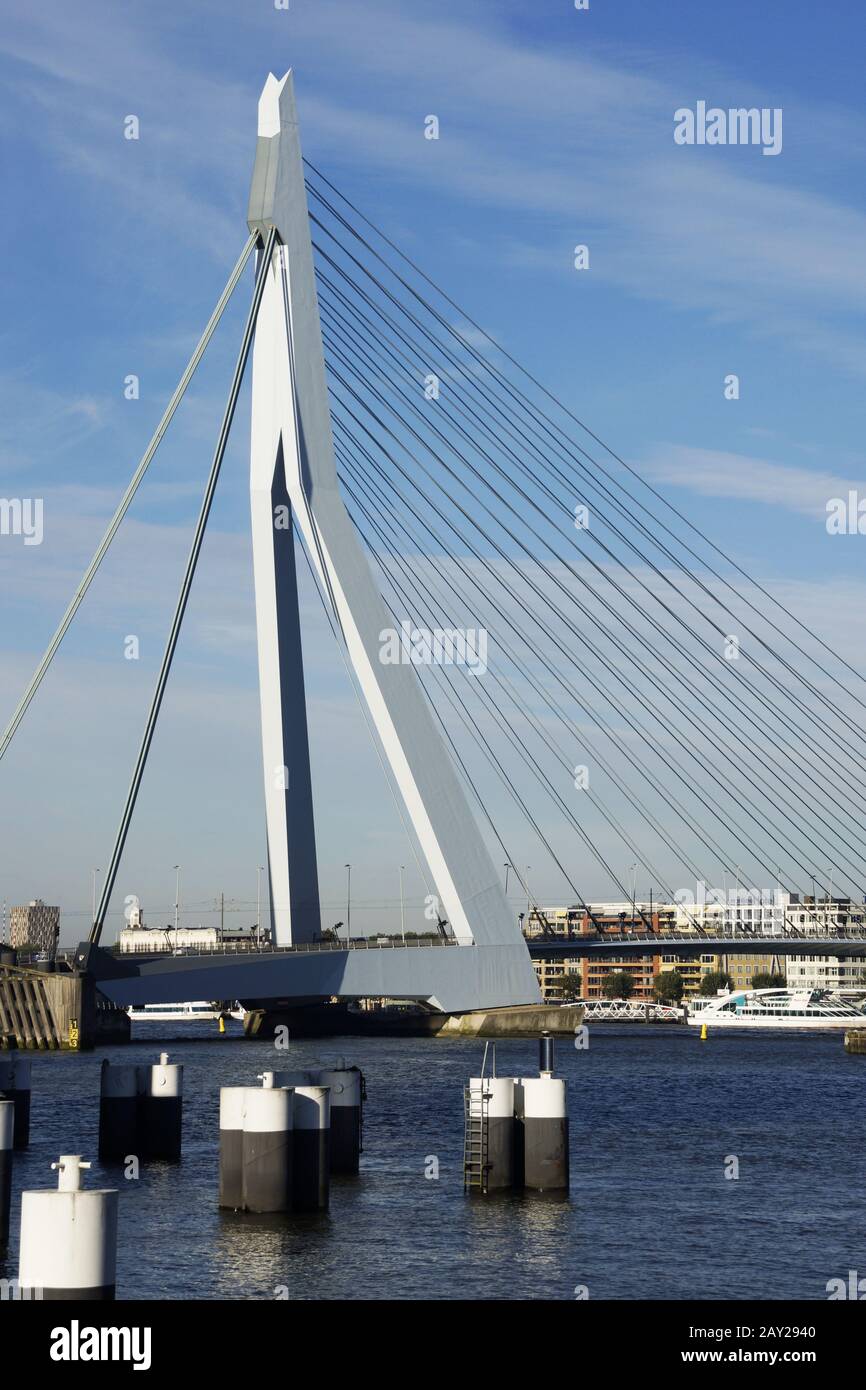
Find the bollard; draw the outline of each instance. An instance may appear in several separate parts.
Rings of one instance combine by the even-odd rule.
[[[548,1075],[543,1075],[536,1078],[523,1078],[518,1084],[517,1113],[521,1117],[522,1149],[522,1178],[524,1187],[535,1191],[567,1190],[569,1186],[569,1140],[565,1081]]]
[[[220,1129],[219,1164],[219,1207],[234,1210],[242,1210],[244,1205],[243,1182],[243,1139],[245,1087],[222,1087],[220,1091],[219,1125]]]
[[[514,1185],[515,1149],[515,1081],[509,1077],[475,1077],[469,1079],[469,1103],[467,1107],[464,1151],[466,1158],[475,1161],[469,1163],[470,1169],[480,1167],[478,1190],[485,1192],[510,1188]]]
[[[314,1066],[305,1070],[279,1071],[273,1073],[275,1085],[294,1087],[318,1086],[330,1089],[330,1173],[335,1174],[357,1174],[359,1170],[359,1157],[362,1150],[362,1120],[363,1078],[359,1068],[346,1066],[342,1058],[337,1058],[333,1067]]]
[[[243,1178],[243,1209],[260,1213],[290,1210],[292,1201],[293,1091],[271,1085],[260,1088],[245,1087],[242,1150]]]
[[[554,1038],[547,1032],[543,1032],[539,1039],[539,1073],[543,1076],[552,1076],[554,1064]]]
[[[139,1122],[141,1129],[143,1153],[149,1158],[176,1161],[180,1161],[182,1145],[182,1113],[183,1067],[178,1064],[170,1064],[168,1054],[162,1052],[158,1064],[140,1069],[140,1099]]]
[[[105,1058],[101,1065],[98,1156],[101,1162],[124,1162],[129,1155],[140,1155],[138,1074],[140,1069],[134,1065],[113,1065]]]
[[[58,1171],[58,1189],[54,1191],[31,1191],[22,1193],[20,1252],[18,1284],[22,1296],[54,1300],[113,1300],[116,1296],[117,1190],[82,1190],[81,1171],[91,1166],[78,1155],[63,1155],[51,1168]]]
[[[0,1245],[4,1245],[8,1240],[11,1203],[11,1193],[13,1158],[14,1120],[14,1102],[0,1093]]]
[[[162,1053],[158,1063],[114,1066],[104,1059],[101,1073],[99,1158],[104,1162],[122,1161],[131,1154],[144,1158],[177,1161],[181,1158],[182,1138],[182,1095],[183,1069],[181,1065],[169,1064],[168,1053]]]
[[[298,1086],[294,1091],[293,1124],[293,1160],[292,1205],[294,1210],[305,1211],[327,1208],[329,1202],[330,1142],[330,1092],[327,1086]]]
[[[29,1059],[15,1055],[6,1059],[0,1059],[0,1089],[14,1104],[14,1148],[20,1149],[28,1146],[30,1130],[31,1066]]]
[[[330,1088],[330,1170],[332,1174],[357,1174],[359,1170],[359,1158],[362,1148],[362,1075],[358,1067],[346,1067],[341,1059],[333,1068],[317,1068],[310,1075],[311,1084]]]

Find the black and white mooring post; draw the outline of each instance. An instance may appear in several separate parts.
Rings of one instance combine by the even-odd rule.
[[[122,1162],[131,1154],[145,1159],[180,1160],[182,1144],[182,1098],[183,1066],[169,1063],[168,1053],[162,1053],[157,1064],[113,1065],[106,1060],[101,1064],[99,1155],[101,1162]]]
[[[54,1191],[29,1191],[22,1194],[20,1250],[18,1285],[22,1296],[49,1300],[113,1300],[116,1296],[117,1190],[84,1190],[81,1186],[82,1170],[91,1167],[77,1155],[63,1155],[51,1168],[58,1171],[58,1189]]]
[[[566,1082],[552,1075],[554,1062],[552,1037],[545,1032],[539,1042],[540,1075],[536,1078],[522,1078],[517,1083],[518,1090],[517,1107],[522,1133],[522,1157],[523,1185],[527,1190],[544,1191],[568,1190],[569,1184],[569,1131],[567,1113]]]
[[[242,1151],[243,1177],[243,1210],[260,1213],[290,1211],[292,1204],[293,1142],[293,1090],[273,1086],[273,1074],[266,1074],[261,1088],[245,1088]]]
[[[512,1077],[470,1077],[466,1098],[464,1149],[464,1189],[484,1193],[512,1188],[515,1184],[515,1082]]]
[[[14,1102],[0,1093],[0,1245],[5,1245],[8,1240],[11,1203],[12,1173],[13,1165],[14,1115]]]
[[[219,1120],[219,1208],[231,1210],[242,1210],[244,1206],[243,1179],[243,1152],[245,1087],[222,1087],[220,1091]]]
[[[31,1077],[31,1064],[29,1059],[14,1055],[5,1059],[0,1059],[0,1092],[13,1101],[15,1118],[13,1147],[19,1149],[26,1147],[29,1143],[30,1127]]]
[[[357,1175],[362,1148],[363,1094],[363,1075],[356,1066],[347,1066],[342,1058],[338,1058],[332,1067],[318,1067],[310,1074],[311,1084],[330,1088],[330,1170],[332,1174]]]
[[[364,1084],[362,1072],[356,1066],[348,1066],[341,1056],[330,1066],[317,1065],[303,1070],[279,1071],[273,1073],[273,1084],[279,1086],[300,1087],[311,1086],[328,1087],[330,1094],[330,1173],[342,1175],[358,1175],[362,1147]]]
[[[140,1108],[140,1119],[143,1152],[148,1158],[172,1161],[179,1161],[181,1157],[182,1139],[183,1066],[178,1064],[170,1064],[168,1053],[162,1053],[157,1064],[142,1068]]]
[[[98,1156],[101,1162],[123,1162],[130,1156],[139,1156],[139,1068],[134,1065],[113,1065],[105,1058],[101,1065]]]
[[[330,1089],[326,1086],[297,1086],[294,1090],[293,1119],[293,1161],[292,1206],[295,1211],[308,1211],[327,1208],[329,1203],[330,1147]]]

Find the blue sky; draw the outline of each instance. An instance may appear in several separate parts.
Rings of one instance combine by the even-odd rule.
[[[288,13],[266,3],[28,4],[9,0],[1,33],[4,311],[0,327],[2,495],[45,498],[45,539],[39,547],[0,537],[1,702],[10,712],[101,533],[243,243],[259,90],[268,72],[294,67],[305,149],[313,161],[604,438],[856,665],[866,636],[863,537],[828,537],[824,502],[863,481],[866,125],[862,81],[863,17],[849,4],[602,4],[579,14],[567,0],[445,0],[431,8],[378,0],[292,0]],[[11,904],[38,895],[62,905],[67,940],[86,924],[92,867],[105,865],[162,646],[249,293],[248,276],[99,577],[0,771],[0,893]],[[239,414],[177,663],[115,897],[139,893],[151,922],[165,919],[180,860],[188,921],[204,919],[221,889],[247,922],[264,849],[247,491],[248,411]],[[396,925],[399,863],[416,903],[423,887],[314,595],[306,585],[304,605],[324,917],[342,918],[343,864],[351,859],[358,925]],[[672,113],[701,99],[718,106],[782,107],[784,149],[675,147]],[[553,867],[529,875],[539,899],[568,898]],[[612,890],[573,853],[586,897]],[[513,826],[516,859],[541,866],[540,851]],[[575,243],[590,245],[591,271],[572,270]],[[126,373],[141,376],[141,400],[123,400]],[[139,635],[141,660],[123,660],[123,638]],[[738,373],[741,399],[724,400],[723,378]],[[440,117],[440,140],[422,139],[427,114]],[[123,140],[126,115],[139,116],[141,139]]]

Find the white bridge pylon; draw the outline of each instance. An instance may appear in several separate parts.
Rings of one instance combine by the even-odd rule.
[[[292,529],[284,523],[289,507],[345,646],[373,724],[437,891],[441,916],[450,923],[459,944],[500,948],[502,977],[494,982],[502,1003],[534,1002],[541,998],[532,965],[456,773],[412,667],[380,662],[381,633],[394,626],[341,497],[335,463],[302,159],[291,72],[281,80],[269,75],[260,99],[257,151],[248,216],[250,230],[265,238],[273,226],[278,235],[258,315],[252,369],[251,496],[265,786],[273,926],[278,945],[313,939],[320,926],[309,757]]]

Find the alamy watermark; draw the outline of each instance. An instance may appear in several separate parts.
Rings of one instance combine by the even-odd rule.
[[[403,620],[398,628],[384,628],[379,633],[380,650],[379,657],[381,664],[396,665],[463,665],[473,674],[484,674],[487,670],[488,632],[483,628],[428,628],[416,627],[407,620]]]
[[[829,535],[866,535],[866,496],[861,497],[855,489],[848,492],[847,498],[830,498],[826,504],[826,529]]]
[[[825,1286],[829,1301],[847,1300],[856,1301],[866,1301],[866,1278],[860,1277],[857,1270],[849,1268],[847,1280],[840,1277],[830,1279]]]
[[[44,1295],[42,1287],[21,1287],[17,1279],[0,1278],[0,1302],[15,1301],[41,1301]]]
[[[681,107],[674,112],[674,141],[679,145],[761,145],[763,156],[776,156],[782,151],[782,108],[724,108],[708,107],[706,101],[698,100],[694,109]]]
[[[43,498],[0,498],[0,536],[14,535],[23,537],[25,545],[40,545],[43,539]]]

